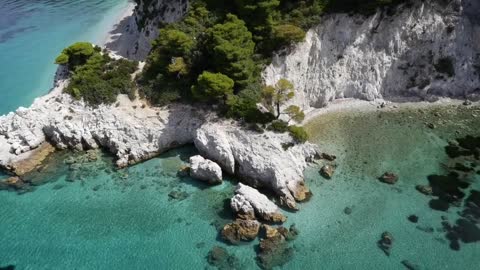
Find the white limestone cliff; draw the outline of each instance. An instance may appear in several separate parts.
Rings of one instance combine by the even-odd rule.
[[[150,107],[141,100],[130,101],[126,95],[120,95],[116,104],[91,107],[62,92],[68,81],[61,78],[50,93],[35,100],[31,108],[20,108],[16,111],[0,117],[0,166],[7,169],[15,168],[17,163],[28,159],[46,140],[58,148],[67,148],[81,150],[101,147],[116,156],[118,166],[122,167],[146,160],[172,148],[195,142],[203,156],[218,162],[227,173],[238,175],[248,183],[267,188],[279,196],[286,205],[292,208],[296,207],[295,201],[305,199],[309,190],[304,184],[303,171],[307,164],[306,160],[310,160],[317,153],[312,144],[297,145],[283,151],[282,144],[291,143],[293,139],[287,134],[277,134],[269,132],[262,134],[247,130],[235,122],[218,119],[215,113],[185,105],[175,104],[165,107]]]
[[[106,46],[111,50],[124,57],[136,60],[144,60],[150,51],[151,47],[151,43],[158,35],[159,27],[161,23],[170,23],[180,20],[186,14],[188,7],[188,0],[153,0],[149,1],[141,0],[135,0],[136,5],[131,8],[122,21],[117,24],[114,30],[110,33],[111,38],[106,42]]]
[[[472,0],[428,1],[414,1],[412,8],[402,4],[392,16],[378,11],[374,16],[366,17],[360,15],[334,14],[324,16],[319,25],[308,31],[305,41],[291,48],[289,52],[283,52],[275,56],[272,64],[265,69],[263,76],[266,84],[274,84],[281,78],[285,78],[293,82],[296,88],[296,95],[292,103],[297,104],[307,110],[311,107],[317,108],[325,106],[331,101],[338,98],[356,98],[368,100],[380,99],[395,100],[414,97],[423,100],[446,96],[476,99],[480,98],[480,25],[478,17],[480,9],[480,1]],[[438,64],[453,65],[454,72],[451,77]]]

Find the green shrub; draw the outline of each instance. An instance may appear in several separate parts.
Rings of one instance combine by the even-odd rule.
[[[85,64],[90,57],[94,55],[97,51],[92,43],[86,42],[78,42],[64,49],[60,55],[56,58],[55,63],[62,65],[68,64],[70,69],[74,69],[76,66]]]
[[[223,74],[219,73],[213,73],[205,71],[198,77],[197,84],[192,87],[192,92],[194,97],[200,100],[223,100],[229,95],[233,94],[234,81],[227,76]]]
[[[273,30],[273,39],[276,43],[276,47],[278,48],[285,45],[291,45],[289,44],[300,42],[304,40],[306,34],[304,30],[294,25],[288,24],[284,24],[276,26],[275,26]]]
[[[308,139],[308,135],[304,128],[300,126],[295,126],[293,125],[288,127],[288,130],[293,139],[298,143],[305,143]]]
[[[289,130],[288,123],[282,120],[277,120],[279,119],[272,121],[270,125],[268,126],[268,130],[270,130],[279,133],[283,133]]]
[[[115,102],[118,94],[128,94],[131,99],[135,96],[133,90],[134,86],[130,75],[134,73],[138,65],[138,62],[129,61],[125,59],[115,60],[109,57],[108,54],[102,54],[98,48],[89,43],[77,43],[63,50],[62,54],[56,60],[57,63],[65,63],[67,60],[71,73],[71,79],[68,87],[63,90],[70,94],[76,99],[83,99],[88,105],[110,104]]]
[[[239,119],[242,119],[249,123],[256,123],[265,124],[271,122],[275,117],[270,113],[264,113],[259,110],[257,106],[261,99],[261,95],[257,85],[253,83],[250,87],[242,91],[237,95],[230,95],[227,100],[227,116]]]

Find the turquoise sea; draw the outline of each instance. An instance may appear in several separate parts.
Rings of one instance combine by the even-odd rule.
[[[450,160],[444,149],[449,140],[480,132],[480,107],[442,106],[421,110],[409,108],[365,113],[341,112],[324,115],[307,125],[313,140],[328,152],[337,155],[337,170],[331,180],[323,179],[318,172],[319,166],[311,166],[306,173],[306,179],[314,194],[310,201],[302,204],[298,213],[284,212],[288,216],[287,227],[294,223],[301,234],[290,244],[294,251],[289,261],[277,269],[405,269],[401,262],[406,260],[422,269],[477,269],[480,262],[480,239],[478,197],[468,204],[467,200],[444,211],[433,210],[428,204],[434,197],[424,195],[415,190],[415,185],[428,183],[429,175],[445,175]],[[52,156],[43,169],[30,175],[29,179],[38,185],[33,191],[22,194],[0,191],[0,262],[5,265],[14,265],[19,269],[216,269],[207,263],[207,253],[213,246],[223,246],[231,255],[236,269],[258,269],[255,259],[258,240],[239,246],[228,246],[218,236],[219,229],[232,219],[228,204],[236,181],[228,178],[221,186],[210,187],[188,178],[177,178],[177,172],[196,151],[192,146],[186,146],[130,168],[117,170],[113,167],[112,158],[99,152],[98,160],[90,160],[82,153],[61,152]],[[455,226],[467,211],[473,211],[473,227],[462,228],[457,250],[442,222]],[[389,231],[395,239],[390,255],[386,256],[376,245],[383,231]],[[386,171],[396,171],[400,180],[393,186],[381,183],[376,178]],[[462,191],[468,196],[480,188],[479,171],[465,178],[471,185]],[[415,225],[406,218],[411,215],[419,216]],[[434,123],[435,129],[429,128],[425,123]],[[350,208],[351,214],[345,214],[345,207]],[[71,165],[73,155],[77,162]]]
[[[1,96],[0,103],[0,114],[5,114],[21,106],[28,107],[36,97],[46,94],[52,86],[56,67],[53,62],[55,58],[63,48],[77,41],[89,41],[101,45],[105,40],[106,32],[114,23],[121,12],[128,4],[128,0],[0,0],[0,92]]]

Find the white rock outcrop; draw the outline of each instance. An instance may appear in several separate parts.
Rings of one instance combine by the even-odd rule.
[[[281,78],[285,78],[293,82],[296,88],[296,94],[292,102],[306,109],[323,107],[336,98],[356,98],[368,100],[379,99],[396,100],[404,97],[430,100],[436,96],[447,96],[476,99],[480,97],[480,25],[479,19],[480,1],[475,0],[427,1],[413,1],[413,6],[403,5],[397,8],[394,15],[378,12],[373,16],[365,17],[360,15],[334,14],[324,16],[319,25],[308,31],[305,42],[295,46],[288,52],[284,52],[274,57],[273,62],[264,72],[263,76],[266,84],[274,84]]]
[[[271,201],[263,194],[258,191],[258,190],[246,185],[239,183],[234,191],[236,195],[232,198],[231,203],[232,210],[236,213],[248,213],[251,206],[255,212],[255,215],[259,218],[266,221],[277,222],[283,222],[287,219],[280,211],[277,205]],[[241,212],[246,211],[248,212]]]
[[[278,134],[271,132],[259,133],[245,130],[236,125],[226,122],[218,122],[216,123],[206,123],[196,130],[196,135],[194,141],[196,147],[202,155],[216,162],[226,171],[243,178],[245,182],[257,187],[265,187],[275,191],[280,197],[285,205],[291,208],[296,208],[296,201],[303,201],[310,195],[309,190],[304,183],[303,172],[307,165],[307,160],[312,159],[317,152],[314,145],[308,143],[293,146],[285,150],[282,144],[291,140],[289,134]]]
[[[295,200],[304,200],[308,194],[308,189],[304,184],[303,171],[307,165],[306,160],[312,158],[316,152],[312,144],[297,145],[283,151],[282,144],[291,142],[292,138],[287,134],[277,134],[269,132],[262,134],[247,130],[235,122],[218,119],[215,113],[185,105],[175,104],[165,107],[150,107],[141,100],[130,101],[125,95],[120,95],[114,105],[102,105],[94,108],[86,105],[83,101],[73,100],[71,96],[62,92],[68,81],[60,78],[53,90],[48,94],[35,100],[31,108],[20,108],[16,111],[0,117],[0,166],[7,169],[18,168],[14,165],[29,158],[33,152],[47,140],[57,148],[68,148],[82,150],[101,147],[116,156],[118,166],[123,167],[146,160],[172,148],[191,143],[195,143],[203,156],[216,162],[228,173],[237,175],[252,185],[268,188],[280,196],[283,202],[290,207],[296,208]]]
[[[255,212],[253,207],[250,203],[243,195],[237,194],[232,197],[230,205],[233,212],[239,217],[246,220],[251,219],[255,219]]]
[[[154,0],[150,1],[140,0],[136,0],[136,6],[131,8],[129,12],[120,23],[116,25],[115,29],[111,33],[111,38],[107,41],[106,46],[120,55],[124,57],[136,60],[144,60],[151,49],[151,42],[158,36],[160,23],[170,23],[180,20],[186,13],[188,9],[188,0]]]
[[[190,177],[207,182],[211,184],[221,184],[223,179],[222,176],[222,171],[219,165],[212,161],[204,158],[200,155],[196,155],[189,158],[190,166]]]

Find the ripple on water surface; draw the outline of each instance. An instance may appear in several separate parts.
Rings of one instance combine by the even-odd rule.
[[[444,149],[449,140],[480,132],[480,108],[451,107],[447,106],[421,110],[412,108],[363,113],[343,112],[321,116],[308,125],[313,140],[329,153],[336,154],[338,167],[332,179],[327,181],[319,176],[318,166],[307,169],[307,181],[314,194],[309,202],[302,204],[299,212],[286,214],[288,218],[287,227],[294,223],[301,234],[292,242],[294,257],[281,269],[403,269],[401,262],[405,260],[424,269],[478,269],[480,250],[479,242],[466,243],[458,238],[460,250],[453,250],[442,222],[446,220],[453,226],[459,218],[458,212],[471,209],[453,205],[446,211],[434,211],[428,206],[433,197],[424,195],[415,190],[415,186],[429,184],[428,175],[443,175],[450,160]],[[72,159],[70,153],[55,154],[42,171],[31,175],[29,180],[35,183],[48,182],[36,187],[34,191],[19,195],[13,192],[0,192],[0,240],[0,261],[1,265],[14,264],[20,269],[197,269],[209,267],[205,256],[213,246],[220,245],[237,258],[242,269],[257,269],[254,248],[258,241],[236,247],[226,245],[218,239],[218,229],[231,219],[227,203],[233,192],[234,181],[227,181],[221,186],[209,187],[188,178],[178,178],[176,173],[196,151],[190,146],[164,154],[160,157],[119,171],[112,167],[112,158],[108,156],[93,158],[90,153]],[[383,231],[389,231],[394,239],[391,255],[387,257],[376,245]],[[386,171],[393,171],[399,175],[399,181],[394,185],[386,185],[376,179]],[[471,189],[479,189],[479,178],[475,174],[470,187],[464,191],[469,199]],[[412,215],[419,217],[416,224],[407,218]],[[474,195],[470,202],[477,202]]]

